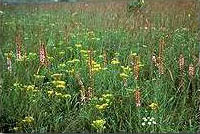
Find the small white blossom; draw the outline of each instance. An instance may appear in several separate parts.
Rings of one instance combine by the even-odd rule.
[[[152,117],[150,120],[151,121],[153,121],[155,118]]]
[[[146,122],[147,121],[146,117],[141,118]]]
[[[157,124],[154,117],[143,117],[142,120],[143,118],[142,126],[145,126],[147,123],[150,127],[150,125],[156,125]]]
[[[152,123],[156,125],[157,124],[154,120]]]

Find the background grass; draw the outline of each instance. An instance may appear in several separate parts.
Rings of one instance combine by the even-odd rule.
[[[3,68],[1,72],[3,81],[0,97],[1,103],[0,128],[1,132],[80,132],[86,131],[93,132],[98,130],[92,124],[94,120],[102,119],[106,120],[104,132],[119,132],[123,131],[130,132],[197,132],[198,128],[198,121],[199,81],[199,59],[198,25],[197,14],[199,2],[194,1],[145,1],[145,7],[139,12],[127,12],[127,5],[129,1],[116,2],[112,1],[105,2],[69,3],[46,4],[36,5],[1,6],[1,41],[2,58],[1,63]],[[135,80],[134,75],[130,72],[127,79],[127,86],[125,86],[120,75],[123,71],[121,66],[128,66],[132,69],[131,60],[130,55],[135,53],[139,56],[141,62],[144,66],[140,68],[139,76],[139,80]],[[80,51],[89,49],[93,51],[93,59],[104,68],[94,74],[94,85],[91,85],[91,81],[87,62],[85,56]],[[39,50],[40,42],[45,43],[50,63],[49,67],[41,67],[38,74],[45,77],[37,80],[34,76],[37,72],[40,65],[39,60]],[[76,79],[76,74],[79,74],[85,87],[93,87],[94,95],[88,103],[80,104],[80,92],[81,88]],[[153,55],[159,56],[159,45],[161,40],[164,40],[164,50],[162,53],[164,69],[164,74],[160,75],[158,69],[153,63],[151,59]],[[22,52],[24,56],[23,61],[16,61],[16,44],[15,37],[20,34],[22,41]],[[56,87],[52,84],[53,78],[50,76],[57,73],[63,74],[62,81],[66,82],[66,87],[62,89]],[[178,61],[180,54],[184,54],[185,62],[183,77],[180,73]],[[154,117],[157,124],[142,126],[143,121],[142,117]],[[8,72],[6,63],[7,53],[12,53],[12,72]],[[136,102],[134,94],[136,89],[140,89],[141,95],[141,107],[136,107]],[[192,79],[188,77],[188,70],[189,64],[195,65],[195,74]],[[72,98],[63,98],[58,95],[50,96],[48,91],[53,91],[63,95],[70,94]],[[102,111],[97,109],[96,105],[101,105],[104,102],[109,106]],[[153,103],[159,104],[155,111],[148,106]],[[29,115],[34,119],[30,124],[24,121]],[[184,82],[184,87],[179,92],[179,84],[181,78]],[[120,63],[116,65],[111,64],[114,58],[118,59]],[[102,57],[105,53],[108,63],[104,66],[105,62]],[[111,98],[102,97],[103,94],[112,94]],[[78,59],[79,62],[71,63],[72,59]],[[28,85],[34,85],[33,89],[28,90]],[[81,48],[75,46],[81,43]]]

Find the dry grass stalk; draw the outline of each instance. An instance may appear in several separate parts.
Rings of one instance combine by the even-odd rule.
[[[192,100],[193,94],[193,92],[195,88],[195,78],[194,80],[195,72],[195,68],[193,64],[191,63],[189,66],[188,70],[188,74],[191,82],[190,85],[191,83],[189,90],[189,100]]]
[[[12,63],[11,59],[12,57],[11,53],[8,53],[7,58],[7,68],[9,72],[12,72]]]
[[[103,52],[104,63],[104,67],[106,67],[107,63],[108,65],[107,54],[105,50]]]
[[[42,65],[47,66],[48,64],[47,53],[44,43],[41,43],[39,51],[40,61],[40,65],[41,65],[44,66]]]
[[[149,20],[146,18],[145,21],[145,25],[144,23],[145,29],[147,29],[151,28],[151,24]]]
[[[134,68],[134,75],[136,80],[140,79],[139,78],[140,64],[140,57],[139,56],[135,56],[133,68]]]
[[[158,64],[156,55],[152,55],[152,61],[155,66],[158,67]]]
[[[89,50],[88,51],[88,59],[89,57],[88,62],[89,75],[90,87],[89,86],[88,91],[89,95],[87,96],[91,97],[93,95],[94,81],[93,74],[94,74],[92,70],[93,68],[93,53],[91,49]]]
[[[178,62],[179,64],[179,69],[181,73],[181,75],[184,71],[184,64],[185,62],[183,54],[180,54]]]
[[[81,78],[79,74],[76,74],[75,77],[77,81],[79,86],[80,86],[81,90],[80,91],[81,98],[81,102],[85,102],[86,100],[86,90]]]
[[[163,39],[161,41],[160,39],[159,48],[159,55],[157,59],[158,66],[159,72],[159,74],[164,74],[164,70],[163,59],[163,54],[165,43]]]
[[[17,60],[20,60],[22,57],[22,42],[21,35],[18,33],[15,39],[16,46]]]
[[[200,68],[200,51],[199,53],[198,64]]]
[[[91,100],[91,99],[93,95],[93,88],[92,87],[88,87],[88,89],[86,93],[86,95],[87,101]]]
[[[128,80],[124,78],[123,81],[124,87],[127,87],[128,86],[127,81]]]
[[[139,89],[136,90],[134,96],[135,94],[136,107],[140,107],[141,105],[141,93]]]
[[[195,68],[192,63],[191,65],[190,63],[188,70],[188,74],[190,79],[192,79],[194,77],[195,73]]]
[[[179,76],[180,74],[179,81],[179,89],[182,89],[183,91],[184,85],[184,70],[185,64],[184,66],[185,62],[184,55],[182,54],[180,54],[178,61],[179,69],[179,73],[180,71]]]

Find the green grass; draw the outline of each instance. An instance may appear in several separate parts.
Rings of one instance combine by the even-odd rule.
[[[106,132],[197,132],[199,125],[197,121],[200,82],[198,60],[199,52],[196,13],[198,3],[186,2],[186,6],[180,2],[169,2],[169,6],[165,6],[165,3],[156,1],[146,3],[144,11],[137,13],[127,13],[126,2],[91,3],[86,8],[82,3],[66,4],[54,4],[27,6],[10,6],[2,8],[3,12],[1,16],[2,35],[1,40],[2,58],[1,63],[3,68],[1,72],[3,82],[0,96],[1,100],[0,131],[5,132]],[[39,55],[39,48],[42,41],[46,45],[48,58],[50,64],[46,67],[40,66]],[[93,90],[93,95],[89,101],[82,104],[80,90],[83,90],[80,85],[80,80],[77,79],[77,74],[87,91],[91,86]],[[87,57],[90,57],[88,50],[92,51],[92,59],[96,62],[96,66],[100,65],[96,72],[93,72],[92,78],[89,70]],[[22,60],[17,60],[16,53],[16,43],[15,39],[17,35],[21,35],[22,45]],[[156,67],[152,60],[153,55],[159,56],[160,52],[163,62],[164,73],[160,75],[158,67]],[[134,69],[136,65],[132,63],[137,56],[140,57],[139,79],[135,79]],[[63,88],[58,88],[55,83],[56,79],[52,75],[55,74],[63,74],[59,80],[66,83]],[[146,125],[142,126],[144,117],[154,117],[157,124]],[[181,53],[183,53],[185,61],[183,74],[180,72],[178,60]],[[135,93],[139,88],[141,95],[141,107],[136,107]],[[188,74],[189,64],[193,64],[195,68],[195,73],[191,79]],[[11,53],[12,69],[11,73],[7,68],[7,58],[9,53]],[[164,50],[159,52],[161,39],[164,41]],[[127,73],[126,84],[120,74]],[[159,106],[153,110],[150,106],[153,102]],[[129,72],[123,71],[122,65],[130,68]],[[179,91],[181,78],[184,82],[184,86]],[[114,59],[118,59],[119,64],[112,64]],[[97,107],[103,104],[106,106],[101,109]],[[94,124],[96,120],[102,120],[98,124]],[[168,9],[171,3],[171,10]],[[35,77],[36,74],[40,76]]]

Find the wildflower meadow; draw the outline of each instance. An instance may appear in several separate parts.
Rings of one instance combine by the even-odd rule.
[[[200,4],[198,0],[141,0],[134,1],[126,0],[121,1],[117,0],[106,0],[108,1],[94,0],[86,1],[82,0],[77,2],[64,2],[20,4],[8,4],[1,3],[0,8],[0,125],[0,132],[25,133],[70,132],[106,133],[127,132],[196,132],[200,129],[200,42],[199,36],[200,20]]]

